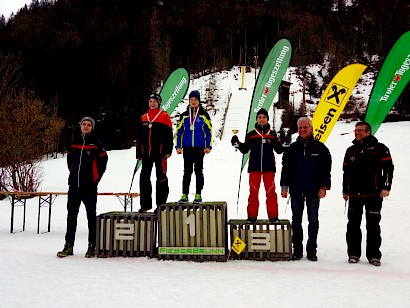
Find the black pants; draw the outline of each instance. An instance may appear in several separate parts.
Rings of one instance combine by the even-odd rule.
[[[363,211],[363,207],[365,207],[366,223],[367,235],[366,256],[369,260],[372,258],[376,258],[380,259],[382,255],[380,251],[381,241],[381,233],[380,224],[382,203],[383,199],[379,197],[349,197],[348,220],[346,238],[348,250],[347,251],[349,256],[354,256],[361,257],[361,242],[362,240],[361,223]]]
[[[85,206],[88,223],[88,228],[89,232],[88,237],[88,243],[95,245],[96,243],[96,214],[97,192],[97,186],[85,187],[74,187],[70,186],[68,191],[67,214],[67,229],[65,238],[66,242],[74,246],[77,226],[77,219],[81,202],[83,202]]]
[[[184,147],[183,150],[184,165],[183,184],[182,193],[188,195],[190,186],[191,178],[193,171],[195,171],[196,181],[196,194],[201,194],[204,185],[203,164],[203,159],[205,154],[204,152],[204,148],[194,147]]]
[[[292,241],[294,249],[294,254],[302,256],[303,252],[303,232],[302,221],[305,204],[306,203],[308,223],[308,238],[306,248],[307,253],[316,253],[317,249],[317,240],[319,228],[319,210],[320,200],[317,196],[315,197],[291,196],[292,220]]]
[[[142,161],[142,165],[140,179],[140,204],[142,209],[147,210],[152,209],[152,194],[151,175],[153,166],[155,163],[156,173],[156,202],[157,206],[166,203],[168,197],[169,191],[168,180],[166,175],[167,169],[167,158],[149,159],[145,159],[145,157]]]

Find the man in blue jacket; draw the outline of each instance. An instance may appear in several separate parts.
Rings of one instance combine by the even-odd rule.
[[[292,219],[292,224],[293,260],[300,260],[303,255],[303,236],[302,219],[304,208],[304,203],[306,202],[308,221],[308,239],[306,247],[307,257],[310,261],[317,261],[317,238],[319,226],[318,214],[319,212],[319,201],[326,196],[326,192],[331,186],[331,156],[327,147],[319,141],[315,140],[312,133],[313,129],[312,123],[310,119],[306,117],[298,118],[297,124],[299,136],[295,142],[290,145],[288,149],[284,152],[282,160],[282,171],[280,184],[282,188],[281,194],[283,198],[287,197],[289,191],[291,197]]]
[[[195,171],[196,181],[196,192],[194,200],[194,203],[198,203],[202,202],[201,192],[204,186],[203,163],[204,155],[211,153],[213,138],[212,126],[209,114],[200,106],[200,93],[194,89],[189,95],[189,105],[184,113],[181,114],[176,130],[176,151],[178,155],[183,153],[184,163],[184,169],[182,195],[179,201],[181,203],[186,203],[188,200],[189,188],[193,171]]]
[[[103,145],[97,138],[93,132],[95,125],[95,121],[89,117],[85,117],[80,121],[81,136],[73,140],[70,145],[67,152],[67,163],[70,174],[68,182],[69,186],[67,206],[67,229],[65,237],[65,244],[63,250],[57,253],[57,257],[65,257],[73,255],[73,249],[77,225],[77,219],[81,202],[85,205],[87,216],[89,233],[88,236],[88,249],[84,257],[91,258],[95,256],[96,238],[96,217],[97,187],[106,169],[108,157]]]

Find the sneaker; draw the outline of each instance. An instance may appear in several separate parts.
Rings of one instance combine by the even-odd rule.
[[[314,262],[318,260],[316,253],[317,252],[308,252],[307,255],[307,259],[311,261],[315,261]]]
[[[94,258],[95,256],[95,252],[96,248],[94,244],[89,243],[88,245],[88,249],[85,255],[86,258]]]
[[[381,262],[380,259],[376,258],[371,258],[369,261],[369,263],[373,265],[378,267],[381,266]]]
[[[279,221],[278,217],[272,217],[274,218],[270,218],[269,221],[271,223],[280,223],[280,219]]]
[[[142,208],[138,210],[138,213],[147,213],[147,211],[149,210],[145,209]]]
[[[63,250],[58,252],[57,255],[57,256],[61,258],[66,257],[72,255],[73,255],[73,246],[71,244],[67,243],[65,243]]]
[[[250,223],[255,223],[257,220],[257,218],[249,217],[248,217],[246,221]]]
[[[195,194],[195,197],[193,203],[201,203],[202,202],[202,198],[200,194]]]
[[[295,252],[292,256],[292,260],[296,261],[300,260],[303,256],[302,254],[295,254]]]
[[[182,194],[182,195],[179,201],[177,202],[181,203],[185,203],[188,202],[188,198],[186,194]]]
[[[360,258],[356,256],[349,256],[348,262],[353,264],[358,263]]]

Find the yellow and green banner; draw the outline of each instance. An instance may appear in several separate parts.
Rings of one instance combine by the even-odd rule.
[[[323,93],[312,118],[313,128],[313,136],[324,144],[345,106],[358,80],[366,68],[367,66],[360,64],[352,64],[345,67],[336,74]]]
[[[372,129],[372,134],[375,134],[389,112],[406,86],[410,79],[410,30],[400,37],[391,50],[385,60],[378,75],[374,86],[372,92],[366,113],[365,121],[371,125]]]

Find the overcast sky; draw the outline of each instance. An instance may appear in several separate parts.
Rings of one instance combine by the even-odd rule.
[[[0,0],[0,15],[4,15],[6,18],[7,19],[12,13],[12,12],[16,13],[18,10],[19,9],[24,6],[25,3],[31,3],[31,0]]]

